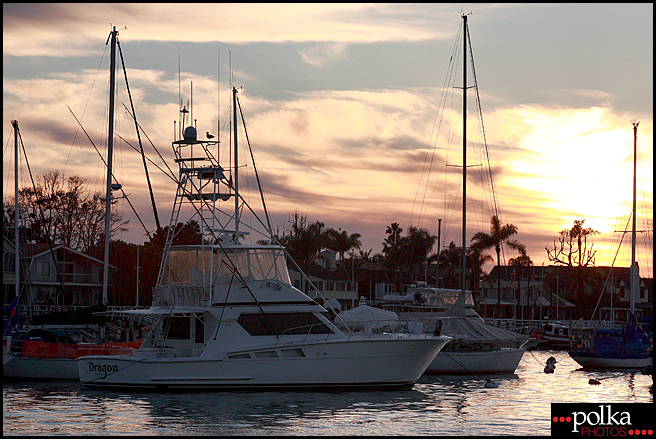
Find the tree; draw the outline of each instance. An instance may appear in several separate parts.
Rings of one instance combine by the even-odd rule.
[[[572,228],[561,230],[558,238],[559,244],[554,240],[552,249],[545,247],[549,261],[562,265],[571,266],[586,267],[590,265],[594,266],[596,251],[593,251],[594,244],[591,243],[589,249],[587,239],[601,232],[591,228],[584,228],[585,219],[582,220],[575,220]]]
[[[501,299],[500,284],[500,256],[501,250],[504,245],[514,250],[519,251],[521,255],[526,255],[526,250],[525,246],[515,239],[510,239],[513,235],[517,234],[518,228],[512,224],[502,224],[497,215],[492,215],[490,222],[490,234],[483,232],[478,232],[471,238],[472,246],[481,250],[486,250],[491,248],[495,249],[497,257],[497,285],[498,289],[497,314],[499,316]]]
[[[440,252],[439,265],[439,269],[440,277],[444,280],[440,283],[443,288],[457,289],[459,287],[461,263],[460,263],[462,255],[461,248],[457,246],[452,240],[447,248],[446,248]]]
[[[588,238],[600,233],[600,232],[594,229],[584,227],[585,219],[581,220],[575,220],[571,229],[564,229],[559,232],[558,243],[554,240],[552,249],[545,247],[549,260],[557,265],[573,267],[562,280],[570,285],[569,290],[574,292],[575,296],[581,300],[585,289],[585,285],[594,282],[594,273],[589,270],[584,270],[584,267],[594,266],[596,251],[592,242],[588,248]]]
[[[332,250],[340,255],[340,261],[343,262],[345,253],[353,249],[359,249],[362,244],[360,240],[361,236],[359,233],[354,233],[349,235],[346,231],[337,230],[330,228],[325,231],[325,248]]]
[[[385,256],[384,266],[391,269],[399,270],[401,273],[406,272],[412,273],[420,266],[427,263],[428,255],[432,249],[437,239],[437,237],[429,233],[426,229],[410,226],[405,237],[401,236],[402,229],[398,227],[398,223],[394,223],[386,228],[386,232],[388,235],[383,244],[383,252]]]
[[[470,279],[472,291],[476,291],[476,288],[479,282],[478,281],[483,279],[485,275],[483,269],[483,265],[488,262],[493,262],[493,257],[483,253],[482,249],[475,247],[470,247],[467,251],[466,257],[467,271],[467,275]]]
[[[317,261],[319,252],[325,247],[326,239],[323,229],[325,225],[324,223],[317,221],[315,223],[309,224],[307,215],[301,215],[296,212],[291,223],[291,231],[276,232],[275,236],[278,241],[286,248],[287,252],[296,262],[308,265],[314,265]]]
[[[37,176],[34,186],[19,188],[19,208],[21,220],[19,226],[31,240],[44,243],[49,240],[54,243],[61,244],[87,254],[95,248],[103,245],[105,218],[105,203],[100,198],[100,192],[90,195],[84,178],[77,176],[65,177],[56,171]],[[114,236],[119,232],[127,230],[128,221],[123,221],[121,215],[115,211],[111,213],[110,226],[110,236]],[[13,200],[8,200],[4,204],[13,204]]]
[[[173,232],[172,245],[199,244],[202,242],[202,235],[199,223],[195,220],[191,220],[184,224],[180,222],[176,224]],[[149,243],[161,252],[163,251],[169,230],[169,226],[159,229],[151,235]]]
[[[401,238],[401,234],[403,230],[396,221],[389,226],[387,226],[386,230],[387,238],[384,239],[382,253],[386,255],[392,248],[396,247],[399,243]]]

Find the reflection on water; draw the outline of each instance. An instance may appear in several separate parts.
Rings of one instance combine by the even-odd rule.
[[[75,382],[43,383],[3,383],[3,434],[25,435],[56,434],[97,435],[125,434],[160,435],[164,434],[197,435],[446,435],[550,435],[550,402],[654,402],[650,390],[651,378],[637,373],[613,372],[594,372],[579,370],[564,352],[527,352],[515,374],[491,377],[500,384],[498,388],[485,388],[483,376],[423,376],[412,390],[367,392],[126,392],[86,388]],[[546,358],[553,354],[558,361],[554,375],[543,373]],[[599,380],[601,384],[593,386],[587,383],[591,377]]]

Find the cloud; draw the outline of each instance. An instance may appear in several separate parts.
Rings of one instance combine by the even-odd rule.
[[[113,25],[133,41],[170,41],[243,43],[258,42],[327,42],[330,48],[316,48],[303,55],[313,62],[328,57],[334,57],[340,50],[340,44],[356,42],[402,41],[450,38],[456,30],[456,26],[435,26],[445,21],[444,10],[452,10],[454,6],[428,5],[403,6],[388,4],[373,5],[344,3],[338,4],[299,4],[287,5],[275,3],[195,4],[185,6],[178,4],[36,4],[22,3],[18,4],[3,4],[3,47],[5,56],[80,56],[100,52],[98,41],[105,37],[102,28],[108,35]],[[419,14],[423,18],[419,21],[413,19]]]
[[[346,56],[346,45],[343,43],[328,43],[302,49],[299,53],[303,61],[313,66],[320,68],[326,68],[334,65]]]

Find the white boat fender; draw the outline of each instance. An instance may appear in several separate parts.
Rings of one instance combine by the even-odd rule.
[[[499,385],[498,384],[495,380],[493,380],[486,378],[485,388],[498,388]]]

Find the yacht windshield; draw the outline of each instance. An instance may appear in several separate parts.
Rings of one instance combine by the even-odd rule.
[[[235,268],[245,281],[254,281],[277,280],[287,285],[291,284],[283,250],[279,247],[229,248],[225,251],[214,249],[208,247],[195,249],[185,247],[177,249],[173,248],[169,254],[168,267],[162,278],[162,285],[181,283],[188,283],[195,286],[203,286],[227,284],[234,282]]]

